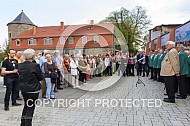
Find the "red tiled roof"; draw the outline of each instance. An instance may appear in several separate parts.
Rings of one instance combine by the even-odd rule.
[[[87,35],[94,34],[114,34],[114,25],[112,24],[94,24],[93,26],[88,24],[89,25],[66,25],[65,24],[64,29],[60,26],[50,26],[40,27],[36,27],[36,31],[34,34],[34,28],[30,30],[28,30],[21,34],[15,37],[18,38],[28,38],[45,37],[52,37],[63,36],[84,35],[89,34]],[[92,27],[94,28],[89,30],[90,27]]]

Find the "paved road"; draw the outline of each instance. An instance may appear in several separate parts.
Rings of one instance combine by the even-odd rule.
[[[136,88],[137,77],[123,77],[118,81],[114,85],[110,84],[114,79],[105,82],[103,87],[107,87],[105,85],[111,86],[103,90],[97,91],[86,91],[78,89],[74,89],[68,88],[63,90],[56,93],[56,97],[60,99],[64,99],[68,97],[71,99],[77,99],[81,102],[76,107],[74,101],[69,107],[58,106],[57,103],[54,107],[49,104],[45,107],[36,107],[33,123],[34,126],[94,126],[174,126],[190,126],[190,97],[184,100],[176,100],[175,104],[160,102],[158,102],[164,98],[164,84],[157,82],[150,81],[148,78],[141,78],[146,85],[139,84]],[[20,121],[20,117],[22,110],[23,106],[15,107],[10,107],[10,111],[6,112],[3,109],[3,104],[0,104],[0,126],[19,126]],[[0,90],[1,96],[1,100],[2,102],[4,88],[3,90],[3,86]],[[90,100],[90,101],[83,104],[82,100]],[[136,104],[132,105],[131,101],[135,101]],[[129,100],[127,102],[121,100],[125,100]],[[94,88],[100,86],[93,86]],[[96,80],[92,80],[93,82]],[[91,83],[90,81],[87,83]],[[150,100],[148,103],[148,99]]]

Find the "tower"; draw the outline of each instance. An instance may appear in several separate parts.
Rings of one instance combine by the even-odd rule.
[[[25,31],[29,30],[36,26],[26,15],[23,11],[22,9],[22,12],[11,22],[7,24],[8,28],[8,35],[9,43],[13,37],[14,38],[18,35],[24,32]]]

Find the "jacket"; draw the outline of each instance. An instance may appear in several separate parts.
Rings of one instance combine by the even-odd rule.
[[[179,57],[180,69],[180,75],[187,75],[188,73],[188,58],[187,54],[183,51],[181,51],[178,53]]]
[[[153,62],[155,54],[152,54],[150,57],[149,64],[150,62],[149,66],[152,67],[153,67]]]
[[[20,83],[20,88],[22,92],[32,92],[39,91],[41,89],[41,85],[39,81],[40,81],[44,78],[43,77],[40,67],[37,63],[29,62],[30,61],[26,61],[24,62],[20,64],[19,64],[18,68]]]
[[[160,75],[163,76],[173,76],[178,73],[179,73],[180,69],[179,64],[179,58],[177,50],[174,48],[170,50],[166,55],[163,60],[161,64],[161,70]]]
[[[153,61],[153,65],[152,63],[153,67],[153,68],[157,68],[158,60],[160,56],[160,54],[155,54]]]
[[[161,63],[165,56],[164,54],[161,54],[158,59],[157,68],[161,69],[159,68],[161,68]]]

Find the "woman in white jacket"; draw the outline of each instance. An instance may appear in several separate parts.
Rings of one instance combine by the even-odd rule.
[[[79,87],[78,82],[78,72],[77,68],[78,66],[78,62],[75,58],[74,55],[71,55],[71,60],[70,64],[71,72],[71,80],[73,87],[74,88]]]

